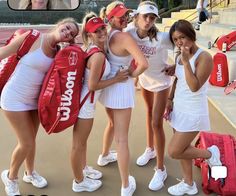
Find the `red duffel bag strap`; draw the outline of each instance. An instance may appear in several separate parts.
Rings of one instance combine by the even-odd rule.
[[[28,52],[33,44],[39,36],[40,34],[40,32],[34,29],[31,29],[29,34],[26,37],[20,47],[17,51],[17,59],[19,59],[27,53],[28,53]]]
[[[89,91],[85,96],[81,102],[80,104],[80,108],[81,108],[91,93],[91,103],[95,102],[94,101],[94,97],[95,93],[94,91]],[[100,52],[104,53],[100,48],[96,47],[95,47],[91,49],[90,49],[86,56],[86,60],[87,60],[94,54],[98,52]],[[105,69],[105,63],[106,59],[105,57],[104,62],[102,68],[101,74],[99,79],[101,79],[104,73]]]

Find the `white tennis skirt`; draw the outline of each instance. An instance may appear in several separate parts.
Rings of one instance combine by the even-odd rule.
[[[104,89],[103,90],[99,98],[99,100],[105,107],[115,109],[120,109],[133,108],[134,106],[135,99],[135,95],[134,82],[132,78],[129,78],[127,81],[123,82],[116,83]]]
[[[210,124],[209,115],[207,114],[202,115],[187,113],[185,113],[175,109],[175,107],[174,106],[173,110],[170,115],[170,123],[173,129],[174,128],[176,131],[180,132],[184,132],[201,131],[210,131]]]

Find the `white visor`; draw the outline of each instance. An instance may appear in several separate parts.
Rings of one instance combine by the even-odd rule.
[[[140,14],[154,14],[158,17],[159,17],[158,12],[158,11],[157,7],[156,7],[152,5],[149,5],[146,4],[139,6],[137,10],[137,13]]]

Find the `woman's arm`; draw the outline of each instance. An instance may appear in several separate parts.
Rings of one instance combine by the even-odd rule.
[[[176,87],[176,84],[178,79],[175,77],[174,81],[172,85],[170,93],[168,97],[168,100],[173,101]]]
[[[87,66],[90,70],[88,86],[90,91],[93,91],[105,88],[106,87],[118,82],[121,82],[128,79],[129,72],[128,70],[120,71],[112,78],[105,80],[100,80],[104,62],[105,60],[105,56],[103,53],[99,52],[100,53],[96,53],[89,58]]]
[[[137,65],[136,69],[131,71],[130,76],[135,77],[136,77],[145,71],[148,67],[148,63],[145,57],[142,52],[139,48],[136,42],[129,33],[123,32],[118,35],[117,38],[119,41],[119,47],[123,47],[129,54],[131,54],[135,61],[136,67]]]
[[[183,48],[181,51],[181,59],[184,66],[186,81],[191,91],[194,92],[198,91],[203,85],[206,82],[210,75],[213,67],[213,61],[211,55],[205,51],[200,54],[196,61],[196,69],[194,74],[192,70],[189,61],[189,56],[188,58],[189,52],[189,48],[187,47],[183,47]]]
[[[29,31],[25,32],[24,34],[20,35],[9,43],[9,44],[0,48],[0,59],[3,59],[8,57],[16,53],[19,48],[23,42],[25,38],[29,33]]]

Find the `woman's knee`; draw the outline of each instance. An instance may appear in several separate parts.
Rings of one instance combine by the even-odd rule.
[[[87,142],[85,141],[76,141],[78,142],[73,142],[72,146],[72,150],[75,151],[81,151],[85,149],[86,149],[87,145]]]
[[[163,120],[155,119],[152,120],[152,125],[153,129],[159,131],[163,131]]]
[[[31,140],[19,143],[18,147],[23,151],[27,152],[30,151],[34,148],[35,148],[36,143],[35,140],[33,140],[29,141]]]
[[[114,128],[114,122],[111,120],[109,120],[108,125],[113,131]]]
[[[169,146],[168,149],[168,153],[171,158],[175,159],[179,159],[181,154],[181,152],[177,147],[173,146]]]
[[[115,138],[115,141],[116,145],[120,146],[118,145],[127,146],[128,146],[128,138]]]
[[[153,111],[153,107],[149,106],[151,107],[147,107],[147,113],[148,117],[152,119],[153,114],[152,116]]]

